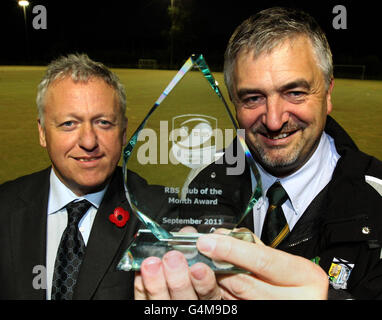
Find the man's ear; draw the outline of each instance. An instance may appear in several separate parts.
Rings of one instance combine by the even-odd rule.
[[[41,124],[41,120],[39,119],[37,120],[38,124],[39,138],[39,142],[42,147],[46,148],[46,141],[45,130]]]
[[[330,82],[329,87],[327,91],[326,97],[327,107],[327,114],[330,114],[332,110],[332,104],[331,97],[334,85],[334,78],[332,78]]]

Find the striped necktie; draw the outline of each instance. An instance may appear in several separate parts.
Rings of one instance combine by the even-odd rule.
[[[267,196],[269,200],[269,206],[266,215],[264,223],[262,232],[261,239],[265,244],[275,248],[277,247],[289,232],[289,228],[283,211],[281,207],[284,202],[288,199],[288,196],[281,184],[277,181],[269,188],[267,192]]]

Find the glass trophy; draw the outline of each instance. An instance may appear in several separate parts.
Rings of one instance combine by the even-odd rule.
[[[252,157],[245,143],[244,130],[239,129],[216,81],[210,71],[202,55],[192,55],[184,64],[165,89],[130,139],[123,152],[123,171],[126,196],[133,211],[145,228],[139,230],[134,240],[127,249],[117,267],[119,270],[138,271],[143,260],[151,256],[161,257],[170,250],[179,250],[184,254],[190,266],[197,262],[205,262],[216,272],[229,273],[244,271],[230,264],[211,260],[197,251],[196,242],[200,235],[212,232],[219,228],[233,229],[238,227],[262,195],[260,177]],[[247,197],[240,193],[240,177],[246,169],[256,182],[255,188],[250,187]],[[250,241],[252,237],[250,232],[232,232],[227,235]],[[183,227],[194,227],[191,233]]]

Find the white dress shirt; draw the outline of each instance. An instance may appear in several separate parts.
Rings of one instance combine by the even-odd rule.
[[[52,168],[50,176],[50,188],[48,201],[47,220],[47,254],[46,258],[47,288],[47,299],[51,299],[51,289],[56,255],[61,239],[63,233],[67,225],[67,211],[65,207],[66,205],[74,200],[81,200],[86,199],[92,204],[79,223],[79,229],[86,246],[88,241],[93,222],[100,204],[102,200],[107,187],[106,187],[101,191],[80,197],[76,195],[59,180]]]
[[[259,165],[257,165],[262,181],[262,188],[263,195],[255,205],[253,209],[254,225],[255,234],[260,238],[267,209],[269,205],[266,195],[268,189],[274,182],[279,181],[288,194],[289,198],[282,206],[290,230],[292,230],[299,219],[312,201],[318,194],[330,181],[338,160],[340,156],[337,152],[335,147],[333,138],[324,132],[321,137],[318,147],[308,161],[297,171],[291,175],[283,178],[278,178],[271,175],[267,172]],[[251,172],[252,186],[256,186],[256,180]]]

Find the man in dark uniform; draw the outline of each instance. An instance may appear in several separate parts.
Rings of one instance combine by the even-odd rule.
[[[329,115],[332,109],[331,95],[334,84],[331,52],[324,33],[313,18],[301,11],[273,7],[263,11],[245,21],[236,29],[229,42],[225,55],[225,81],[236,110],[236,117],[241,128],[245,129],[246,141],[261,177],[263,194],[243,223],[254,232],[257,245],[220,235],[201,236],[197,244],[201,252],[216,260],[229,262],[248,270],[251,274],[227,275],[215,277],[208,268],[200,264],[191,268],[189,278],[183,272],[184,280],[173,281],[174,276],[169,272],[175,252],[159,261],[150,258],[147,270],[143,264],[141,275],[136,278],[136,295],[142,298],[186,298],[263,299],[314,299],[337,298],[373,299],[382,298],[382,266],[381,257],[382,235],[382,165],[380,161],[359,151],[349,136]],[[241,176],[220,175],[231,188],[239,191],[238,199],[248,199],[257,182],[247,167]],[[194,180],[207,179],[212,175],[220,178],[215,163],[203,170]],[[151,274],[157,272],[155,280]]]

